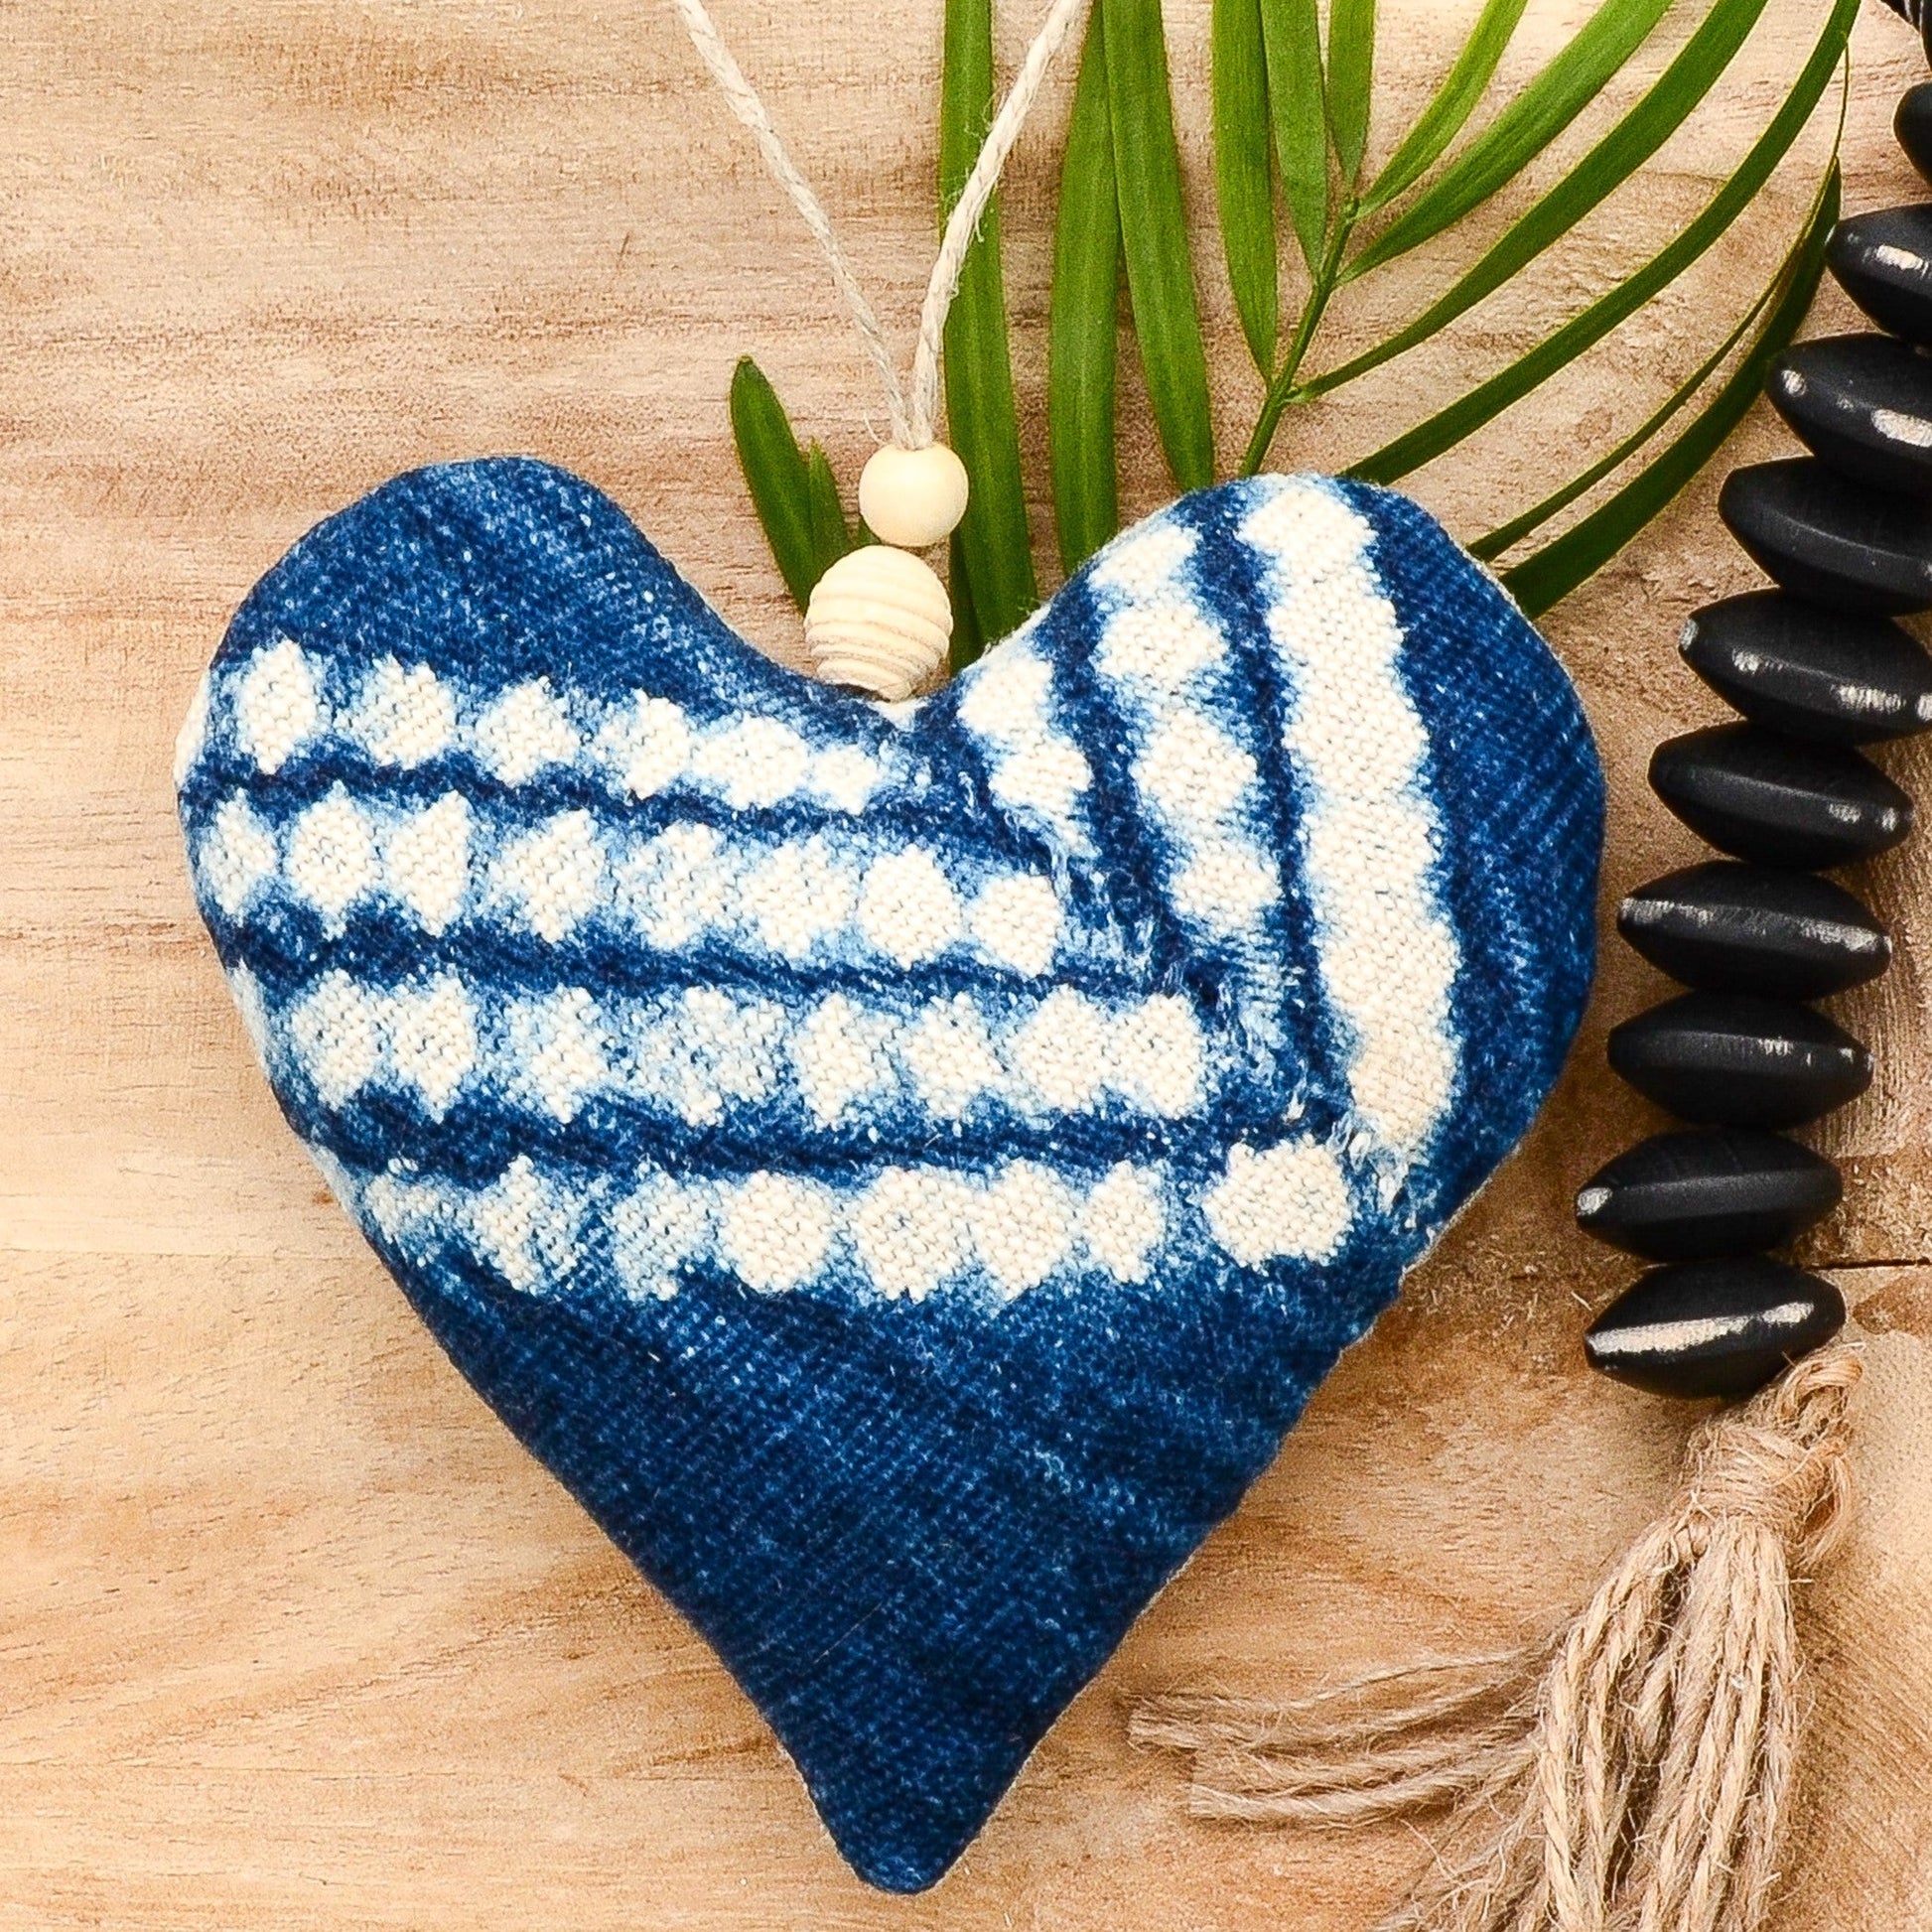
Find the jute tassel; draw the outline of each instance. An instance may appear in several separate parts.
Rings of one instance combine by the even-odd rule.
[[[1849,1510],[1848,1416],[1862,1366],[1852,1347],[1838,1346],[1806,1358],[1746,1405],[1712,1417],[1692,1440],[1684,1480],[1669,1508],[1604,1578],[1586,1608],[1539,1650],[1390,1670],[1284,1708],[1176,1697],[1142,1706],[1131,1720],[1135,1741],[1194,1754],[1191,1808],[1198,1816],[1334,1828],[1449,1811],[1436,1863],[1381,1932],[1754,1932],[1772,1891],[1802,1714],[1791,1583],[1823,1560],[1842,1536]]]

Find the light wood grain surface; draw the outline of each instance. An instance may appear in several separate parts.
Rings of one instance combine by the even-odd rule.
[[[796,635],[731,459],[722,400],[735,356],[755,351],[852,483],[880,406],[805,243],[655,0],[0,0],[0,1927],[656,1932],[677,1928],[1349,1928],[1367,1925],[1427,1853],[1404,1831],[1322,1840],[1191,1822],[1174,1765],[1128,1750],[1121,1712],[1136,1694],[1181,1686],[1293,1694],[1354,1667],[1539,1633],[1665,1493],[1687,1416],[1585,1374],[1578,1332],[1630,1271],[1581,1241],[1567,1211],[1575,1182],[1647,1122],[1601,1066],[1602,1032],[1658,986],[1614,948],[1571,1074],[1532,1142],[1323,1391],[1275,1466],[1050,1736],[960,1869],[922,1900],[883,1898],[848,1876],[765,1729],[707,1651],[467,1391],[334,1205],[276,1114],[189,901],[166,773],[176,721],[235,603],[304,528],[402,467],[483,451],[534,450],[611,489],[732,619],[782,655]],[[1860,1462],[1866,1504],[1851,1554],[1806,1593],[1815,1746],[1781,1932],[1932,1925],[1932,864],[1909,848],[1864,881],[1903,942],[1884,988],[1846,1004],[1880,1046],[1880,1087],[1827,1138],[1853,1167],[1853,1201],[1815,1241],[1872,1334]],[[718,0],[721,20],[842,222],[880,306],[907,338],[928,255],[938,0]],[[1292,425],[1283,462],[1340,461],[1502,357],[1683,219],[1727,168],[1817,28],[1815,0],[1774,0],[1734,85],[1539,275],[1374,384]],[[1584,689],[1612,782],[1611,895],[1695,851],[1641,788],[1656,738],[1719,715],[1670,648],[1685,611],[1752,580],[1716,525],[1708,482],[1549,627]],[[1580,442],[1636,419],[1763,278],[1818,167],[1818,143],[1688,287],[1419,488],[1466,532],[1555,480]],[[1008,214],[1023,408],[1037,450],[1050,192],[1063,90],[1020,155]],[[1914,192],[1885,132],[1892,99],[1919,70],[1911,37],[1875,9],[1861,27],[1847,149],[1854,207]],[[1386,0],[1383,127],[1414,113],[1474,9],[1472,0]],[[1171,6],[1190,189],[1205,219],[1205,0]],[[1256,402],[1211,245],[1201,268],[1230,449]],[[1344,345],[1440,285],[1467,240],[1421,256],[1337,315]],[[1584,15],[1584,0],[1534,0],[1514,75]],[[1163,488],[1137,402],[1129,494],[1147,506]],[[1009,58],[1035,10],[1002,6]],[[1732,456],[1782,447],[1757,419]],[[1927,754],[1890,762],[1931,792]]]

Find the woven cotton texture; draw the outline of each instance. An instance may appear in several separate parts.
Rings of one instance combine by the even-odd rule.
[[[771,1722],[854,1868],[895,1890],[930,1884],[969,1841],[1045,1728],[1264,1465],[1336,1356],[1394,1296],[1402,1273],[1518,1139],[1556,1076],[1587,991],[1602,793],[1592,747],[1568,680],[1528,623],[1423,512],[1396,495],[1313,478],[1265,478],[1191,495],[1115,540],[1021,632],[932,699],[894,708],[853,700],[769,664],[727,627],[604,495],[541,463],[499,459],[408,475],[311,532],[248,598],[205,680],[180,744],[181,810],[200,904],[285,1114],[432,1329],[485,1399],[703,1632]]]

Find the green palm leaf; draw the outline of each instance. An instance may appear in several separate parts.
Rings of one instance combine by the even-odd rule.
[[[1689,428],[1656,459],[1587,517],[1505,574],[1502,580],[1528,616],[1536,618],[1599,570],[1677,495],[1718,451],[1759,395],[1771,364],[1795,337],[1815,296],[1824,271],[1826,247],[1840,210],[1840,173],[1835,162],[1814,213],[1787,268],[1779,298],[1744,358]]]
[[[971,489],[955,552],[965,568],[969,601],[982,632],[997,639],[1019,625],[1039,602],[1031,549],[1008,333],[997,201],[990,205],[966,258],[943,338],[949,441],[967,469]],[[940,118],[940,177],[942,223],[962,189],[993,115],[994,77],[991,0],[947,0]],[[954,665],[970,661],[973,644],[955,627]]]
[[[1143,367],[1159,436],[1175,481],[1184,491],[1212,482],[1214,457],[1205,354],[1193,285],[1160,0],[1101,0],[1124,258]]]
[[[977,660],[984,652],[989,639],[978,620],[972,600],[972,582],[967,570],[961,533],[956,530],[949,541],[949,597],[953,614],[953,628],[950,641],[949,668],[954,673]]]
[[[1361,199],[1361,214],[1368,215],[1387,206],[1429,171],[1465,124],[1487,88],[1527,5],[1527,0],[1488,0],[1470,35],[1431,103]]]
[[[1632,176],[1702,102],[1729,65],[1767,4],[1767,0],[1717,0],[1706,19],[1657,82],[1596,146],[1505,231],[1504,235],[1443,296],[1414,321],[1373,349],[1306,386],[1308,396],[1326,393],[1422,344],[1518,274]],[[1344,281],[1360,271],[1360,260],[1344,272]]]
[[[1301,372],[1336,289],[1438,236],[1506,187],[1594,101],[1680,0],[1596,0],[1582,28],[1472,138],[1463,138],[1525,14],[1528,0],[1488,0],[1425,110],[1366,188],[1359,186],[1371,131],[1377,14],[1374,0],[1328,0],[1325,63],[1319,0],[1211,0],[1215,187],[1229,283],[1248,348],[1270,382],[1247,462],[1258,467],[1285,409],[1336,389],[1423,343],[1521,274],[1633,177],[1709,97],[1763,14],[1767,0],[1702,0],[1684,43],[1649,88],[1424,312],[1370,350],[1311,380]],[[1206,359],[1189,250],[1161,0],[1095,0],[1062,165],[1048,323],[1047,447],[1061,562],[1072,571],[1119,525],[1117,367],[1123,268],[1155,422],[1171,471],[1183,489],[1211,482],[1215,465]],[[1643,465],[1572,528],[1511,569],[1504,580],[1532,614],[1546,609],[1596,570],[1673,498],[1745,413],[1817,286],[1840,188],[1835,165],[1817,208],[1784,263],[1726,339],[1643,423],[1476,545],[1486,559],[1507,554],[1619,473]],[[968,467],[973,500],[952,545],[956,667],[1023,621],[1037,604],[1023,478],[996,205],[969,254],[945,336],[949,439]],[[1352,475],[1388,483],[1440,458],[1584,354],[1683,275],[1728,231],[1792,150],[1842,59],[1858,0],[1836,0],[1804,68],[1741,161],[1682,233],[1526,352],[1355,466]],[[822,449],[802,448],[771,385],[748,358],[732,379],[732,429],[755,504],[789,590],[802,609],[819,574],[857,539]],[[951,207],[993,112],[992,0],[947,0],[940,138],[942,206]],[[1310,278],[1294,329],[1282,315],[1275,178]],[[1387,225],[1351,256],[1362,223],[1379,216]]]
[[[1462,152],[1444,174],[1356,259],[1352,271],[1362,274],[1434,237],[1500,190],[1577,118],[1648,36],[1675,0],[1604,0],[1581,30]]]
[[[1784,103],[1733,173],[1689,225],[1651,259],[1514,362],[1350,469],[1349,475],[1384,484],[1395,483],[1448,451],[1578,358],[1677,279],[1733,225],[1795,143],[1842,61],[1859,0],[1839,0]]]
[[[739,458],[755,507],[786,587],[801,613],[821,572],[812,516],[812,495],[807,459],[799,445],[781,400],[754,359],[746,355],[736,365],[730,391],[730,417]]]
[[[854,534],[844,513],[835,475],[820,443],[813,441],[806,456],[806,482],[817,576],[822,577],[831,565],[854,548]]]
[[[1317,0],[1261,0],[1267,81],[1284,195],[1304,257],[1312,272],[1325,247],[1329,205],[1329,163]]]
[[[1375,0],[1331,0],[1326,76],[1327,118],[1341,179],[1351,190],[1359,180],[1369,124],[1374,63]]]
[[[1274,372],[1279,325],[1279,280],[1268,95],[1261,0],[1213,0],[1211,27],[1212,107],[1217,203],[1229,281],[1249,350],[1265,377]],[[1063,176],[1061,219],[1065,220],[1066,188]],[[1071,168],[1074,133],[1069,132],[1068,164]],[[1094,57],[1090,29],[1088,62]]]
[[[1467,547],[1476,558],[1489,563],[1504,555],[1557,516],[1645,448],[1694,400],[1746,337],[1785,284],[1791,263],[1787,258],[1774,281],[1763,290],[1720,345],[1697,367],[1635,431],[1535,505],[1471,542]]]
[[[1104,25],[1098,10],[1090,18],[1062,168],[1048,327],[1047,416],[1049,463],[1061,562],[1069,574],[1116,531],[1119,520],[1115,447],[1120,232]],[[1264,127],[1263,169],[1267,167]]]

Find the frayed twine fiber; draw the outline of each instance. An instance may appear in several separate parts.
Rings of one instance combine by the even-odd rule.
[[[1840,1345],[1806,1358],[1744,1406],[1712,1417],[1692,1439],[1684,1480],[1665,1515],[1640,1536],[1570,1624],[1539,1649],[1387,1670],[1280,1708],[1195,1696],[1144,1704],[1131,1719],[1134,1741],[1194,1754],[1190,1810],[1202,1817],[1334,1828],[1448,1811],[1452,1815],[1434,1863],[1381,1932],[1754,1932],[1770,1896],[1802,1720],[1791,1583],[1825,1559],[1844,1533],[1851,1501],[1848,1414],[1863,1368],[1854,1348]]]

